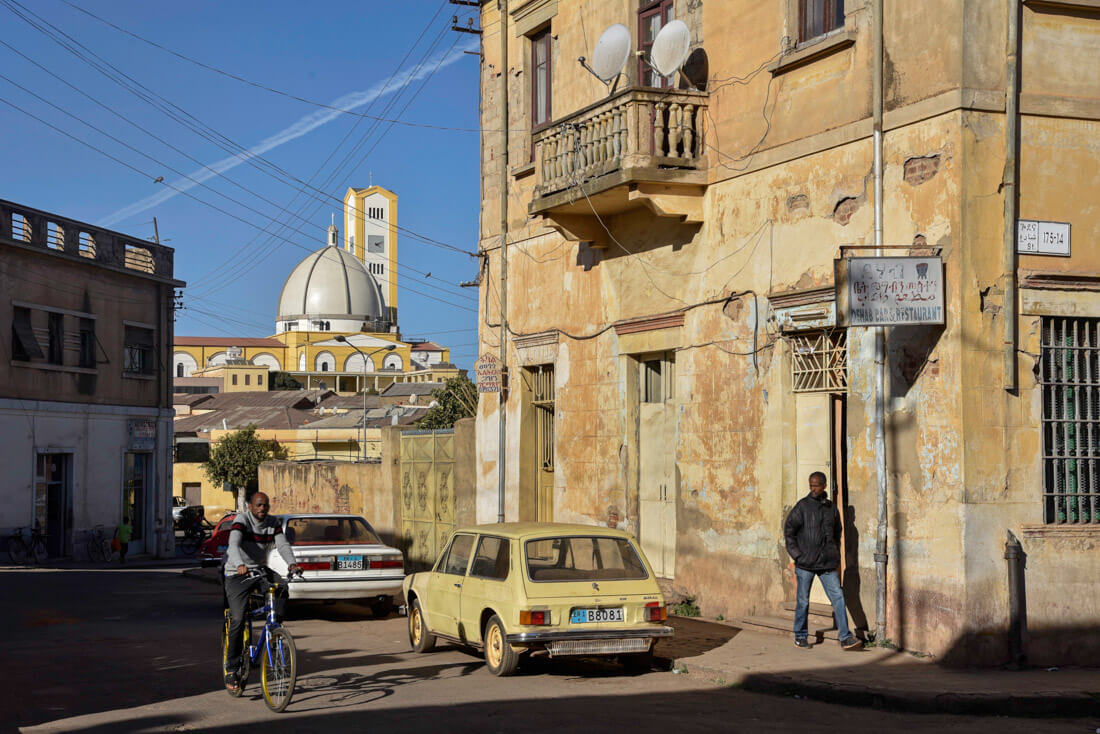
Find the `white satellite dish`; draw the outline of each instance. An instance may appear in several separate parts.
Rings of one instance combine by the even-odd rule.
[[[593,51],[591,71],[604,82],[608,83],[622,71],[629,57],[631,45],[631,35],[629,30],[624,24],[614,24],[606,29],[600,36]]]
[[[690,30],[683,21],[673,20],[661,28],[653,42],[650,53],[653,68],[663,77],[670,77],[681,67],[688,57],[690,44]]]

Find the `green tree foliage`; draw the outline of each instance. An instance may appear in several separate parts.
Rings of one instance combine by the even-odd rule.
[[[258,470],[261,463],[271,459],[286,459],[287,451],[275,441],[259,439],[256,434],[256,427],[251,425],[245,428],[229,434],[215,443],[211,448],[209,459],[204,464],[204,470],[209,479],[217,485],[228,483],[234,487],[234,492],[238,494],[241,488],[245,488],[246,492],[255,490],[258,485]]]
[[[271,371],[269,374],[269,390],[298,390],[303,388],[302,384],[292,377],[289,373],[281,371]]]
[[[433,391],[432,395],[436,403],[417,424],[418,429],[450,429],[458,419],[475,416],[478,403],[478,394],[475,384],[466,376],[460,375],[446,380],[444,387]]]

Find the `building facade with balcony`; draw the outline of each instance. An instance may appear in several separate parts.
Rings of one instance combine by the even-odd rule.
[[[481,351],[498,354],[503,333],[509,388],[505,396],[483,395],[478,414],[478,520],[497,518],[501,409],[505,416],[505,519],[604,523],[611,513],[638,537],[658,575],[709,613],[788,631],[795,576],[782,539],[785,514],[807,491],[808,474],[822,470],[843,517],[842,579],[851,623],[903,647],[961,663],[1002,662],[1012,655],[1005,538],[1017,538],[1027,556],[1024,652],[1034,661],[1093,661],[1100,653],[1100,555],[1100,296],[1100,213],[1092,200],[1100,179],[1100,83],[1090,71],[1100,63],[1100,12],[1086,0],[941,0],[912,4],[868,0],[692,1],[495,0],[481,3],[482,59]],[[944,323],[886,328],[883,390],[876,389],[876,328],[845,326],[846,303],[837,301],[838,263],[874,254],[877,208],[884,255],[928,257],[943,264]],[[617,23],[630,29],[633,50],[620,77],[608,86],[583,68],[602,30]],[[691,52],[678,73],[664,79],[648,64],[653,39],[674,18],[688,26]],[[1073,248],[1016,249],[1016,219],[1069,223]],[[882,400],[884,450],[876,449],[876,399]],[[883,154],[876,176],[876,122]],[[882,76],[874,74],[880,38]]]
[[[185,286],[173,277],[173,249],[8,201],[0,201],[0,323],[6,324],[0,340],[0,464],[6,479],[0,489],[0,534],[35,525],[46,534],[49,556],[86,558],[87,539],[94,526],[104,525],[109,538],[123,517],[129,517],[134,530],[130,551],[161,556],[174,553],[170,500],[172,481],[172,384],[170,375],[174,290]]]

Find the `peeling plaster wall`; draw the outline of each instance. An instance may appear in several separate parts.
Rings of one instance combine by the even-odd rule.
[[[554,520],[601,524],[613,503],[629,530],[638,531],[638,436],[632,404],[638,385],[632,354],[675,349],[675,457],[677,484],[676,588],[697,598],[705,614],[771,614],[793,595],[793,573],[781,539],[784,514],[805,492],[806,478],[796,476],[794,396],[791,391],[789,346],[776,331],[766,295],[829,286],[842,245],[870,244],[873,235],[869,12],[863,2],[846,4],[854,46],[774,77],[765,71],[735,85],[721,81],[744,76],[776,54],[785,29],[784,5],[733,1],[703,4],[702,37],[713,80],[709,105],[710,178],[701,226],[670,222],[642,210],[606,217],[622,244],[600,251],[565,240],[525,214],[535,177],[510,175],[509,323],[518,336],[561,330],[554,362],[557,385]],[[936,248],[944,259],[947,325],[889,329],[887,390],[889,497],[888,638],[905,647],[967,664],[1004,661],[1007,596],[1003,547],[1006,529],[1022,536],[1029,556],[1028,591],[1032,658],[1069,660],[1095,654],[1100,607],[1093,579],[1100,578],[1099,533],[1070,537],[1026,530],[1041,520],[1040,400],[1031,377],[1031,358],[1021,352],[1019,395],[1005,394],[1001,372],[1002,226],[1004,3],[941,0],[925,4],[887,4],[888,110],[885,143],[885,242]],[[1070,259],[1020,257],[1020,268],[1099,273],[1100,208],[1094,201],[1100,167],[1095,121],[1057,116],[1026,116],[1022,125],[1021,216],[1073,221],[1075,252]],[[851,329],[847,425],[849,552],[845,589],[854,621],[874,627],[876,491],[872,418],[874,373],[872,331]],[[603,92],[569,62],[583,47],[578,14],[583,8],[589,36],[614,21],[635,25],[620,3],[560,1],[552,25],[560,53],[554,69],[554,118],[592,102]],[[483,137],[481,350],[497,352],[499,329],[498,134]],[[1050,62],[1050,45],[1064,32],[1095,57],[1095,29],[1071,16],[1063,27],[1025,9],[1025,56],[1048,53],[1038,70],[1057,76],[1052,93],[1100,98],[1099,82]],[[477,419],[479,521],[496,520],[498,398],[484,395]],[[519,517],[521,405],[515,390],[508,404],[506,519]],[[610,325],[733,295],[730,301],[687,309],[682,325],[620,336]],[[482,125],[500,129],[497,78],[486,69],[498,58],[496,39],[484,46]],[[526,85],[521,72],[512,86],[512,128],[526,128]],[[1020,349],[1038,352],[1037,316],[1022,317]],[[513,163],[527,155],[529,138],[514,135]],[[1054,112],[1070,103],[1060,98],[1032,102]],[[483,27],[494,27],[495,4],[484,5]],[[523,39],[514,39],[510,59],[524,59]],[[522,361],[513,342],[508,354],[513,374]]]

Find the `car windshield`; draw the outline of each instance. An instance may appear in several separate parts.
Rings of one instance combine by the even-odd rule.
[[[532,540],[524,543],[529,578],[533,581],[592,581],[631,580],[648,578],[645,567],[631,543],[624,538],[589,536],[572,536]]]
[[[296,546],[311,545],[366,544],[380,544],[378,537],[365,521],[358,517],[335,516],[331,517],[314,517],[292,518],[288,520],[286,528],[286,537],[291,544]]]

